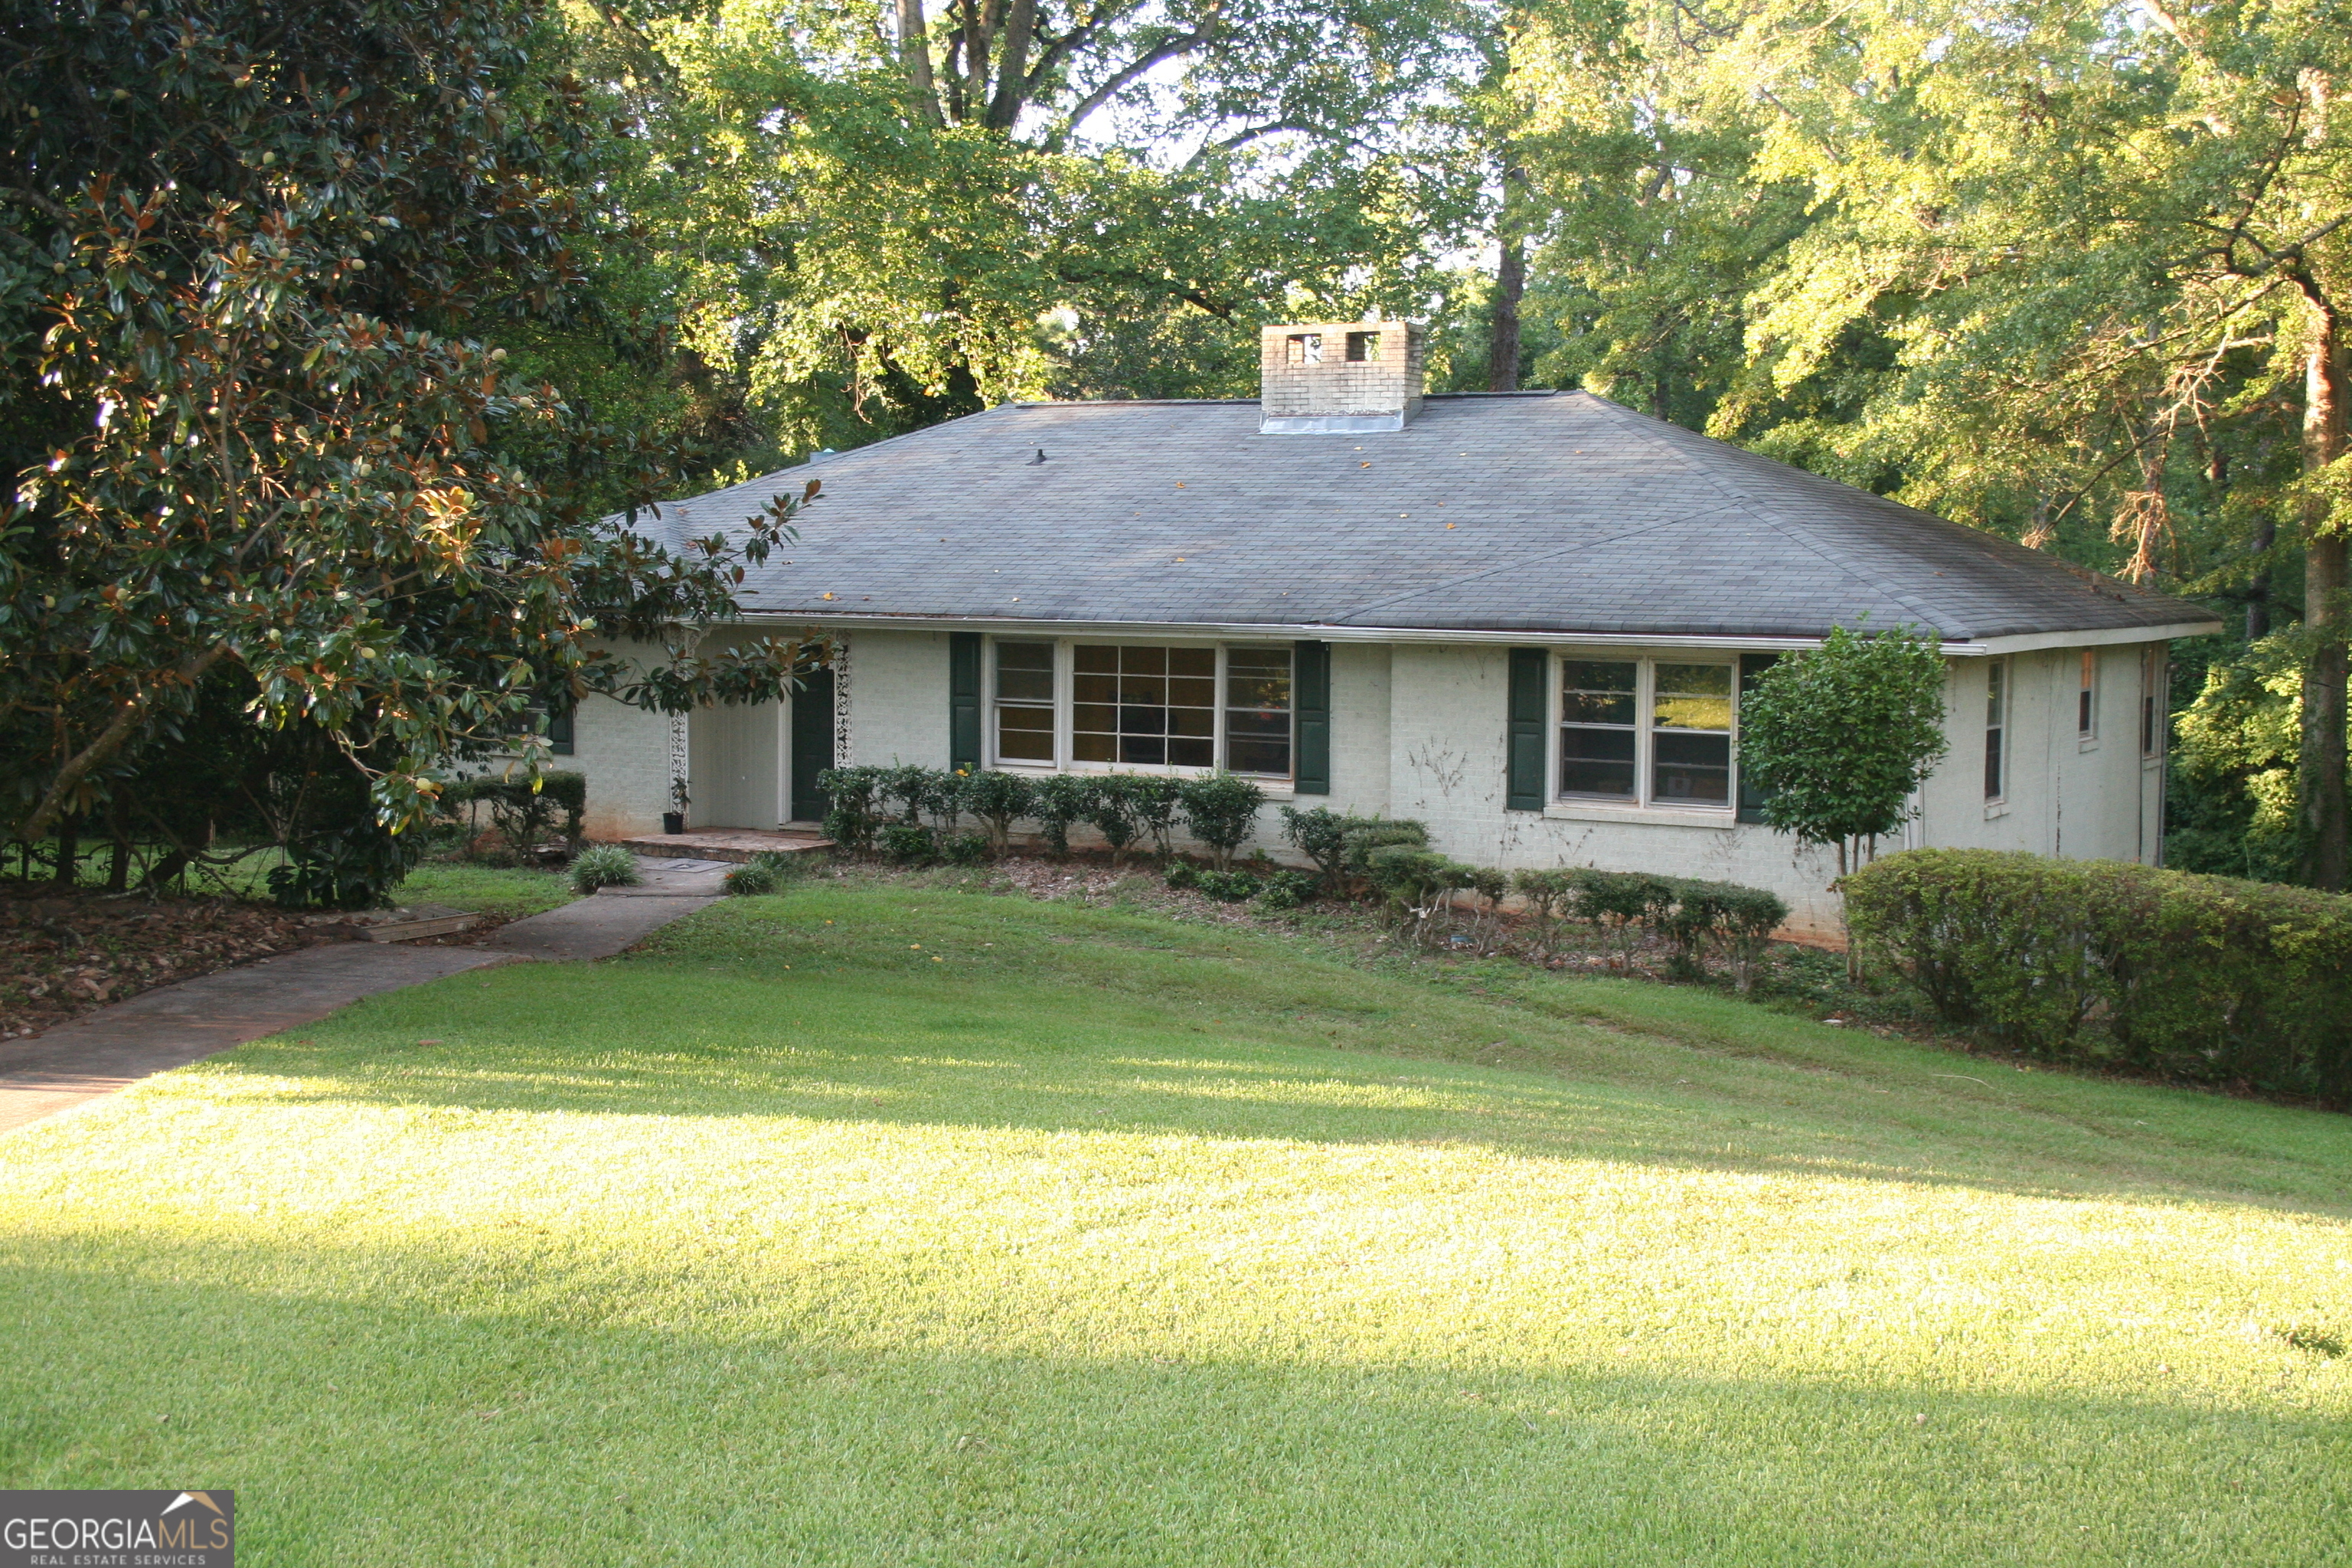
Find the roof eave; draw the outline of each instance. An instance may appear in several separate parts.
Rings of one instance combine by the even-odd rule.
[[[782,623],[856,628],[969,629],[998,633],[1064,636],[1084,633],[1109,637],[1185,636],[1202,637],[1302,639],[1357,643],[1689,648],[1727,652],[1793,650],[1821,647],[1822,637],[1801,636],[1465,629],[1301,623],[1075,620],[1043,618],[902,615],[844,612],[797,614],[756,610],[743,616],[746,623]],[[2023,634],[1981,638],[1946,637],[1942,651],[1952,657],[1990,657],[2051,647],[2116,645],[2164,640],[2219,631],[2221,623],[2217,620],[2133,627]]]

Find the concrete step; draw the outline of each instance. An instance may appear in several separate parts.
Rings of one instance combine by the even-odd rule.
[[[814,833],[783,831],[715,828],[622,840],[621,846],[637,855],[650,858],[742,863],[763,852],[803,853],[831,847],[835,841]]]

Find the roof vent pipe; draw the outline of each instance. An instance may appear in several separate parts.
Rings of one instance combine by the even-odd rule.
[[[1267,434],[1360,433],[1399,430],[1419,412],[1423,392],[1424,329],[1421,323],[1390,321],[1275,325],[1261,330],[1261,431]]]

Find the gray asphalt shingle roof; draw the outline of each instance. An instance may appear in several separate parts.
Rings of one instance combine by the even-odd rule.
[[[1579,394],[1433,396],[1402,431],[1366,435],[1262,436],[1255,401],[1010,405],[663,508],[640,528],[671,538],[730,531],[814,475],[824,489],[801,519],[802,539],[746,582],[755,613],[813,619],[842,615],[1196,625],[1253,624],[1643,636],[1819,637],[1836,625],[1921,626],[1952,639],[2172,626],[2211,619],[2202,608],[2082,571],[2052,557]]]

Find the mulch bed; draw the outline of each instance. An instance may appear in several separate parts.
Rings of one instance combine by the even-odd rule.
[[[94,1009],[152,988],[324,942],[353,940],[352,931],[339,915],[284,911],[268,905],[219,898],[144,900],[89,894],[61,894],[17,889],[0,890],[0,1041],[36,1034]],[[477,942],[507,919],[486,912],[471,929],[439,942]]]

